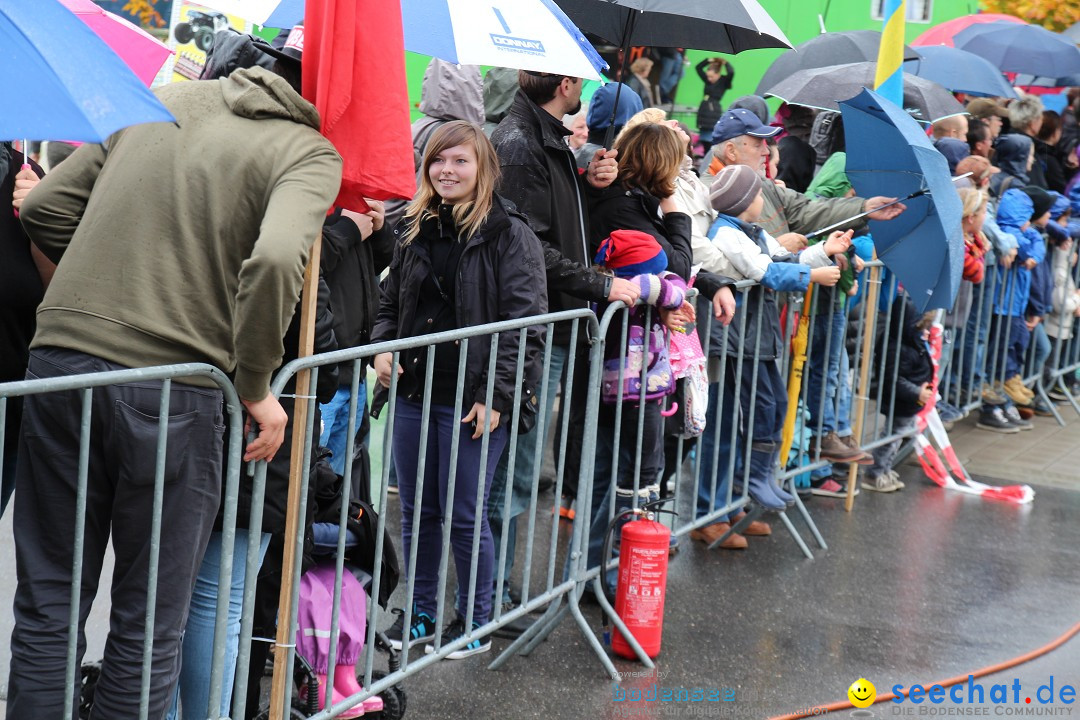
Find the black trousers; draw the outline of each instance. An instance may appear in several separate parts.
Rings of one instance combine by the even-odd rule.
[[[153,498],[161,382],[142,382],[93,390],[77,662],[81,662],[85,647],[84,626],[98,588],[105,552],[111,537],[115,560],[111,589],[110,626],[92,718],[138,718],[147,598]],[[79,391],[29,395],[25,402],[17,468],[14,519],[18,586],[15,594],[7,718],[21,720],[62,717],[74,548],[81,412]],[[180,644],[194,582],[220,504],[223,420],[221,391],[173,383],[170,396],[159,568],[152,655],[149,718],[164,717],[180,670]],[[122,369],[116,364],[80,352],[43,347],[31,353],[27,379],[46,378]],[[76,713],[79,694],[76,674]]]

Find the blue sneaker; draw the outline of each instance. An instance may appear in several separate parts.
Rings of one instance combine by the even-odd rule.
[[[488,637],[482,638],[477,637],[464,646],[448,654],[445,658],[455,660],[462,659],[489,651],[492,643]],[[465,619],[459,614],[444,630],[442,640],[444,646],[459,640],[465,636]],[[436,651],[434,645],[428,644],[425,649],[425,653],[432,654]],[[480,627],[479,623],[473,622],[473,631]]]
[[[414,604],[411,620],[409,635],[409,645],[415,645],[429,642],[434,638],[436,627],[436,622],[430,615],[417,609]],[[399,651],[403,648],[404,610],[396,607],[393,611],[398,617],[386,634],[392,648]]]

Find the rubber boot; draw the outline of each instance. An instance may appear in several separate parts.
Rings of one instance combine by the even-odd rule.
[[[318,700],[317,705],[320,710],[326,710],[325,697],[325,691],[328,679],[326,675],[322,674],[316,674],[318,689]],[[342,719],[349,718],[349,719],[362,717],[365,713],[363,705],[361,704],[337,716]],[[344,700],[346,696],[337,689],[336,682],[332,692],[331,704],[335,705]],[[307,684],[300,688],[299,697],[302,701],[307,699],[308,689]]]
[[[358,680],[355,665],[336,665],[335,672],[334,689],[336,693],[340,693],[344,698],[364,691]],[[384,705],[382,698],[377,695],[373,695],[362,702],[363,714],[369,713],[382,712]],[[348,717],[347,714],[341,717]]]
[[[756,443],[751,446],[749,465],[748,493],[753,500],[767,510],[784,511],[788,504],[775,493],[772,482],[773,472],[773,466],[776,454],[771,448],[772,443],[765,443],[770,449],[758,449],[760,444]]]
[[[783,489],[776,477],[776,471],[778,464],[780,447],[780,443],[754,443],[753,449],[759,449],[766,452],[770,452],[772,457],[769,463],[768,480],[770,486],[776,496],[788,505],[793,505],[795,501],[795,497]]]

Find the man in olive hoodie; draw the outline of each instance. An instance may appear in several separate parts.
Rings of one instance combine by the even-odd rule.
[[[308,254],[340,185],[341,159],[320,133],[318,112],[298,94],[299,66],[282,59],[274,69],[250,68],[218,80],[170,85],[157,93],[178,122],[134,126],[116,133],[100,145],[83,145],[31,193],[22,207],[22,222],[32,240],[59,267],[38,311],[38,331],[32,343],[28,377],[53,377],[170,363],[203,362],[229,372],[258,436],[246,447],[245,460],[271,459],[281,444],[287,416],[269,391],[269,379],[283,356],[282,339],[297,302]],[[7,718],[55,718],[62,714],[79,449],[80,405],[76,392],[27,397],[16,484],[14,529],[18,573]],[[138,715],[160,383],[142,382],[96,389],[93,393],[82,592],[81,625],[96,593],[105,550],[111,538],[115,556],[110,625],[92,718],[124,718]],[[221,392],[201,378],[171,384],[160,557],[148,717],[163,717],[179,670],[179,648],[192,587],[218,509],[221,480],[223,414]]]

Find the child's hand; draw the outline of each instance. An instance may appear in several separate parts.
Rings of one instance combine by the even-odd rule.
[[[847,293],[849,297],[853,297],[857,295],[859,289],[858,280],[854,280],[851,287]]]
[[[714,316],[724,326],[728,326],[732,320],[736,310],[736,304],[733,292],[730,287],[722,287],[717,291],[712,300]]]
[[[842,272],[835,265],[811,269],[810,274],[810,280],[828,288],[836,285],[840,278]]]
[[[696,314],[694,306],[685,300],[682,306],[673,310],[669,310],[661,309],[661,317],[663,322],[667,329],[673,332],[684,332],[686,326],[695,322]]]
[[[850,246],[853,234],[853,230],[843,231],[834,231],[824,243],[824,250],[827,255],[831,256],[846,252]]]
[[[1028,258],[1024,263],[1024,267],[1029,270],[1033,269],[1039,262],[1033,258]]]
[[[1040,323],[1042,318],[1039,315],[1034,317],[1028,318],[1025,319],[1025,324],[1029,331],[1031,331]]]
[[[929,403],[933,396],[932,388],[930,383],[923,383],[920,389],[919,396],[919,404],[924,406]]]

